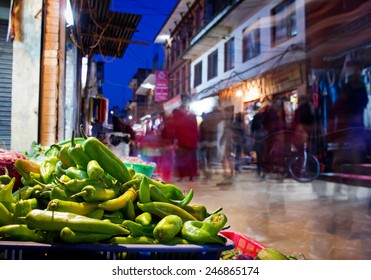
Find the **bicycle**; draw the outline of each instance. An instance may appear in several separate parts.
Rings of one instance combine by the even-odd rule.
[[[280,179],[288,176],[301,183],[308,183],[313,181],[319,176],[320,170],[320,164],[317,158],[308,150],[308,145],[305,141],[299,148],[290,141],[287,144],[286,148],[282,148],[284,150],[283,155],[278,152],[281,148],[275,144],[274,144],[269,153],[270,163],[273,173],[279,174]],[[283,156],[283,160],[281,157]]]
[[[308,183],[313,181],[319,176],[320,170],[320,164],[317,158],[308,151],[307,147],[307,143],[304,143],[302,151],[297,151],[290,157],[288,161],[287,166],[288,171],[292,178],[299,182],[304,183]]]

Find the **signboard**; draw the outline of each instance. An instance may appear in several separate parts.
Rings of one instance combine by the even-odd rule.
[[[273,94],[281,92],[292,89],[302,84],[302,75],[300,67],[300,65],[293,65],[291,66],[286,66],[286,68],[281,70],[282,71],[275,71],[271,75],[269,81],[270,79],[270,93]]]
[[[164,101],[168,100],[168,72],[166,71],[155,71],[155,101]]]
[[[177,95],[168,101],[163,103],[163,108],[166,114],[170,114],[174,109],[180,107],[182,103],[180,95]]]

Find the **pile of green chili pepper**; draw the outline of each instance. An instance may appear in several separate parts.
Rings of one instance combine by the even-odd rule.
[[[29,241],[47,243],[61,242],[70,243],[150,244],[223,244],[227,241],[218,233],[226,226],[227,218],[221,208],[210,214],[204,205],[191,205],[194,194],[192,188],[185,194],[176,184],[164,183],[128,168],[107,146],[94,137],[87,137],[81,128],[81,138],[75,138],[75,131],[69,140],[53,144],[47,149],[41,162],[36,162],[30,159],[20,159],[15,162],[15,168],[22,177],[23,187],[13,191],[15,178],[11,178],[7,172],[0,179],[0,240]]]

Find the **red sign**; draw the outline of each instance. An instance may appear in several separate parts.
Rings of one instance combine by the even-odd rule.
[[[164,101],[168,100],[168,72],[166,71],[155,71],[155,101]]]

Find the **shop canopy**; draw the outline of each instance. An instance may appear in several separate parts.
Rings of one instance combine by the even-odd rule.
[[[83,55],[93,55],[97,54],[119,58],[122,58],[129,44],[140,44],[147,45],[148,43],[131,40],[134,34],[137,30],[137,27],[143,15],[112,11],[110,8],[111,1],[81,0],[71,0],[71,5],[74,17],[74,25],[71,27],[73,39],[76,43],[81,48]]]

